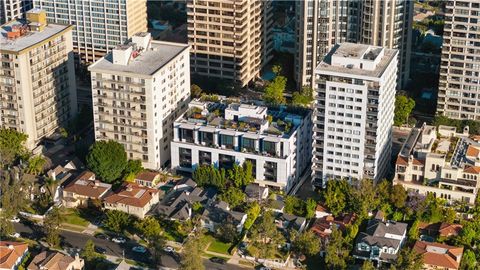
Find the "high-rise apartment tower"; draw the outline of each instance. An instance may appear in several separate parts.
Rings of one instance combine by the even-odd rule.
[[[480,1],[447,1],[446,6],[445,21],[442,52],[439,87],[437,106],[437,113],[455,119],[463,119],[480,120]]]

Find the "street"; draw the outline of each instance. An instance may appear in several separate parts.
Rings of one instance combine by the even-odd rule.
[[[123,256],[127,259],[133,260],[146,263],[150,263],[150,253],[142,254],[131,250],[137,243],[133,241],[127,241],[127,243],[121,244],[115,243],[109,240],[99,239],[85,234],[61,230],[62,246],[68,251],[81,250],[90,238],[96,246],[106,249],[106,255],[122,258]],[[14,223],[15,231],[19,233],[22,237],[34,240],[34,239],[38,240],[42,235],[40,231],[41,228],[35,225],[28,225],[21,223]],[[204,259],[204,264],[207,270],[230,270],[228,269],[236,270],[249,269],[247,268],[229,264],[220,264],[214,263],[207,259]],[[178,269],[179,265],[179,259],[169,254],[164,254],[161,258],[161,266],[168,268]]]

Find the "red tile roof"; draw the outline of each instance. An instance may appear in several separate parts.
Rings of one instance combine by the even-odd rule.
[[[153,182],[158,175],[159,177],[159,173],[156,172],[144,171],[136,175],[135,180],[140,180],[149,182]]]
[[[442,236],[446,237],[451,236],[458,236],[460,233],[463,227],[462,225],[458,224],[451,224],[442,222],[439,229],[439,235]]]
[[[480,167],[476,166],[467,166],[469,167],[465,167],[464,172],[466,173],[475,174],[479,174],[480,172]]]
[[[408,165],[408,159],[404,157],[400,156],[398,156],[396,162],[397,165]]]
[[[28,249],[28,244],[19,242],[1,241],[0,242],[0,269],[12,269],[19,258],[23,257],[23,255]]]
[[[85,171],[67,186],[64,189],[64,191],[69,192],[75,193],[75,194],[91,198],[98,199],[108,191],[112,188],[110,184],[103,183],[95,179],[95,174],[89,171]]]
[[[469,157],[475,157],[479,156],[480,152],[480,150],[477,148],[471,145],[469,145],[466,152],[466,156]]]
[[[154,195],[158,193],[158,190],[149,188],[132,183],[125,183],[119,190],[112,194],[106,197],[104,200],[105,203],[116,204],[123,204],[132,206],[137,207],[143,207],[149,203],[152,199]]]
[[[442,268],[457,269],[459,268],[459,262],[463,253],[463,247],[456,247],[438,243],[433,243],[418,241],[414,244],[413,250],[423,255],[423,260],[424,264],[440,267]]]

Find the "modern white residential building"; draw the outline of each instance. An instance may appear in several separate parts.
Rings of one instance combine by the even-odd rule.
[[[167,166],[170,156],[170,142],[173,138],[173,121],[186,110],[190,94],[189,46],[185,44],[153,41],[149,33],[137,33],[130,41],[123,45],[119,45],[108,54],[89,67],[91,71],[95,134],[96,140],[114,140],[124,145],[129,159],[140,159],[144,167],[150,169],[157,169]]]
[[[72,26],[66,25],[48,24],[46,19],[45,12],[37,9],[32,9],[27,14],[27,20],[16,19],[1,26],[0,31],[0,61],[1,65],[0,74],[0,128],[10,128],[28,134],[27,147],[32,150],[43,138],[52,135],[59,127],[65,127],[77,113],[74,65],[72,42]]]
[[[480,188],[480,149],[479,136],[469,136],[467,128],[461,133],[457,133],[455,127],[443,126],[436,127],[430,126],[424,124],[421,128],[413,128],[402,148],[397,158],[395,171],[394,184],[401,184],[407,191],[420,194],[425,196],[430,193],[436,197],[444,199],[450,202],[457,201],[461,201],[469,204],[473,204]]]
[[[461,1],[446,1],[445,24],[443,38],[442,56],[440,74],[437,108],[437,113],[455,119],[463,119],[480,120],[480,9],[480,1]]]
[[[385,175],[390,158],[391,146],[391,131],[393,122],[397,68],[397,50],[367,45],[348,43],[343,43],[335,46],[315,70],[316,80],[315,88],[316,98],[313,118],[314,132],[312,171],[314,183],[324,187],[326,180],[340,178],[351,178],[362,179],[367,178],[377,180]]]
[[[31,9],[31,0],[0,0],[0,25],[13,20],[23,18],[24,13],[30,9]]]
[[[187,0],[188,41],[192,48],[192,72],[201,76],[230,80],[234,80],[242,86],[259,76],[261,68],[272,58],[273,42],[271,32],[273,17],[271,1],[267,0],[258,1],[254,0]]]
[[[255,181],[262,186],[267,186],[288,191],[296,184],[300,176],[309,165],[311,158],[311,112],[307,110],[282,108],[276,110],[262,106],[229,102],[225,99],[215,102],[195,100],[190,103],[188,111],[176,120],[174,126],[174,139],[172,143],[172,169],[179,171],[193,172],[197,166],[212,164],[219,168],[230,169],[235,163],[242,164],[247,160],[253,164]]]
[[[314,87],[314,70],[324,57],[337,43],[348,42],[359,43],[399,50],[398,69],[398,87],[403,88],[408,81],[410,70],[411,38],[411,32],[413,17],[413,1],[397,0],[383,1],[361,0],[305,0],[303,1],[296,1],[297,41],[295,60],[295,73],[297,83],[301,86],[306,85]]]
[[[78,57],[77,61],[92,63],[102,57],[113,48],[131,38],[135,33],[147,31],[147,19],[146,0],[34,0],[34,7],[46,10],[48,21],[63,24],[70,24],[75,26],[73,33],[73,45]]]

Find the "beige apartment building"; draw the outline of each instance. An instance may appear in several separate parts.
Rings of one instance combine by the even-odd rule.
[[[63,24],[71,24],[75,26],[73,33],[73,43],[75,51],[78,56],[77,60],[88,63],[92,63],[104,56],[110,50],[132,37],[135,33],[147,31],[147,19],[146,0],[90,0],[86,1],[76,0],[34,0],[34,7],[44,9],[47,13],[48,21]]]
[[[150,169],[159,169],[167,166],[170,159],[170,143],[173,139],[173,121],[186,110],[190,97],[189,47],[187,44],[153,41],[149,33],[139,33],[132,36],[131,40],[123,45],[119,45],[104,57],[90,66],[94,117],[95,135],[96,140],[114,140],[124,145],[129,159],[138,159],[142,161],[144,167]]]
[[[461,201],[470,204],[474,204],[480,185],[480,145],[478,136],[469,136],[467,128],[463,133],[457,133],[455,127],[441,126],[437,128],[433,126],[424,125],[420,128],[413,128],[402,148],[397,158],[395,171],[394,184],[401,184],[407,191],[424,195],[431,193],[436,197],[444,199],[448,201]]]
[[[437,105],[437,113],[455,119],[463,119],[480,120],[480,75],[480,1],[477,0],[473,1],[469,0],[459,1],[446,1],[445,24],[443,38],[442,58],[441,62],[439,86]]]
[[[306,85],[314,87],[314,70],[328,52],[332,49],[335,44],[346,42],[359,43],[399,50],[398,63],[397,88],[403,88],[408,81],[410,70],[411,38],[411,29],[413,17],[413,1],[395,0],[388,1],[368,0],[307,0],[296,2],[297,32],[298,36],[296,46],[295,65],[296,81],[299,86]]]
[[[0,127],[15,129],[28,135],[27,147],[32,149],[44,138],[54,133],[59,127],[66,126],[71,118],[76,115],[77,108],[76,101],[72,39],[72,26],[66,25],[48,24],[46,19],[45,12],[37,9],[31,9],[27,14],[27,20],[13,20],[1,26],[0,31],[0,59],[1,63],[0,80]]]
[[[270,60],[273,40],[268,32],[272,25],[271,1],[243,0],[238,1],[230,0],[188,0],[187,6],[188,40],[192,48],[191,55],[191,69],[192,73],[204,76],[229,80],[233,80],[243,86],[259,76],[262,67]]]

